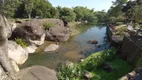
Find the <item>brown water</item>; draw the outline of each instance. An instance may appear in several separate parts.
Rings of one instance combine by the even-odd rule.
[[[49,45],[55,43],[53,42],[47,41],[42,45],[39,47],[35,54],[30,55],[29,58],[24,65],[21,66],[21,68],[30,67],[28,66],[36,65],[40,65],[47,66],[47,67],[52,69],[56,69],[56,68],[58,64],[58,63],[66,61],[70,61],[75,63],[79,62],[80,59],[86,57],[91,54],[98,51],[105,49],[105,48],[109,46],[107,45],[106,40],[106,27],[104,26],[82,26],[80,30],[81,31],[80,34],[77,35],[73,37],[68,41],[67,42],[63,42],[59,43],[60,47],[57,51],[53,52],[44,52],[45,47],[47,47]],[[97,45],[87,43],[88,40],[97,40],[99,44],[97,44],[101,46],[100,48],[96,47]]]

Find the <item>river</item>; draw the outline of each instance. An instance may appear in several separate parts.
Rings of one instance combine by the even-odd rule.
[[[54,43],[55,42],[45,41],[45,43],[39,47],[35,54],[33,54],[29,55],[29,58],[24,65],[21,66],[21,68],[30,67],[28,66],[37,65],[42,65],[52,69],[56,69],[56,68],[58,64],[58,63],[66,61],[70,61],[76,63],[78,63],[81,58],[84,58],[95,52],[108,48],[109,46],[107,42],[106,31],[106,26],[100,25],[84,25],[86,26],[81,26],[80,28],[80,32],[79,34],[72,37],[66,42],[61,42],[59,43],[60,47],[57,51],[53,52],[44,52],[45,47],[47,47],[49,45]],[[98,44],[97,45],[93,44],[86,43],[89,41],[87,40],[97,40],[98,42]]]

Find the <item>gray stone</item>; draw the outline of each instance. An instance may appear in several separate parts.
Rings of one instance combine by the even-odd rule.
[[[89,40],[88,43],[93,44],[98,44],[98,41],[96,40]]]
[[[70,36],[69,32],[69,28],[65,27],[63,21],[58,19],[49,19],[47,22],[51,23],[56,24],[56,25],[52,27],[48,30],[46,32],[46,40],[59,41],[67,41],[68,40]]]
[[[37,48],[36,45],[31,45],[29,46],[25,48],[24,48],[27,53],[34,53],[35,52]]]
[[[45,30],[43,28],[41,21],[36,19],[32,19],[34,20],[27,21],[22,23],[18,25],[16,29],[14,30],[10,39],[14,39],[18,37],[19,38],[25,39],[26,40],[32,43],[34,42],[39,43],[40,43],[41,38],[46,36],[44,36]],[[39,45],[38,43],[37,45]],[[38,41],[40,42],[37,42]]]
[[[58,80],[56,74],[57,73],[53,70],[42,66],[34,66],[27,68],[20,71],[16,74],[15,75],[17,79],[18,80]]]
[[[88,79],[92,78],[93,76],[90,72],[86,71],[85,70],[85,75],[84,76]]]
[[[49,45],[49,46],[45,48],[44,52],[53,51],[57,50],[59,47],[59,45],[53,44]]]
[[[21,46],[16,43],[12,41],[8,41],[8,57],[15,61],[17,64],[23,64],[28,58],[28,54]]]

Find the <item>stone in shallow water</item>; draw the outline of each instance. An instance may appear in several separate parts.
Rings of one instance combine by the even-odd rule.
[[[49,45],[49,46],[45,48],[44,52],[53,51],[57,50],[59,47],[59,45],[53,44]]]
[[[37,48],[36,45],[31,45],[27,47],[26,46],[25,51],[28,53],[34,53],[35,52]]]

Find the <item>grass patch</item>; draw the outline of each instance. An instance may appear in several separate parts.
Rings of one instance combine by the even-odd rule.
[[[112,65],[112,66],[118,70],[119,71],[107,72],[100,68],[96,70],[93,70],[90,72],[94,74],[94,78],[90,79],[93,80],[118,80],[123,76],[125,75],[132,70],[132,66],[130,66],[127,62],[122,60],[123,59],[117,58],[113,60],[108,63]]]
[[[104,62],[105,61],[107,60],[108,61],[112,60],[112,58],[113,60],[116,53],[116,49],[112,48],[107,50],[106,50],[95,53],[88,57],[82,62],[80,63],[81,67],[89,71],[93,69],[96,69],[101,66]]]
[[[56,25],[52,23],[45,22],[44,24],[43,22],[43,26],[45,30],[47,30],[52,27],[55,27]]]
[[[26,48],[28,45],[28,43],[26,42],[27,41],[21,38],[15,38],[15,42],[24,48]]]

